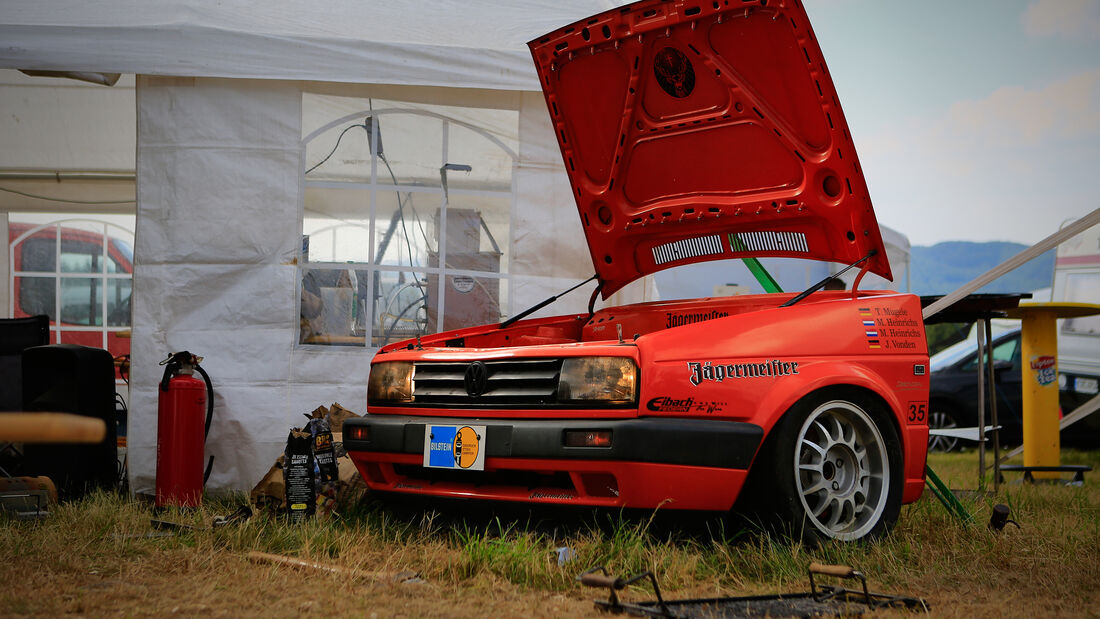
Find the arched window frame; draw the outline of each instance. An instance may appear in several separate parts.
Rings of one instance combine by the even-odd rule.
[[[511,281],[511,241],[515,222],[517,152],[506,143],[482,128],[446,115],[426,110],[397,107],[367,109],[344,115],[328,122],[307,134],[301,141],[302,163],[302,185],[299,229],[303,231],[303,238],[330,231],[336,236],[342,227],[367,228],[368,253],[366,262],[340,262],[333,254],[326,260],[311,259],[312,252],[305,244],[299,261],[298,296],[298,315],[302,315],[303,281],[308,271],[349,271],[357,287],[364,285],[366,290],[372,290],[386,273],[418,273],[441,282],[462,278],[465,285],[484,288],[486,279],[506,283]],[[448,145],[451,127],[461,127],[486,139],[506,154],[511,163],[510,185],[507,190],[448,187],[445,180],[441,187],[400,184],[395,177],[392,183],[379,182],[379,175],[386,173],[375,142],[371,141],[370,176],[367,181],[309,179],[310,168],[305,155],[312,141],[336,128],[362,122],[367,116],[383,122],[387,116],[398,114],[418,116],[440,121],[442,125],[442,142],[440,146],[440,173],[448,166]],[[383,265],[377,253],[379,227],[377,197],[380,192],[441,196],[437,251],[444,261],[439,265]],[[506,264],[496,271],[454,268],[447,263],[447,208],[449,195],[478,196],[508,199],[508,242],[501,253],[506,253]],[[338,223],[307,231],[305,223],[308,213],[305,191],[310,188],[366,190],[370,196],[365,225],[358,223]],[[333,344],[356,345],[374,349],[394,341],[383,326],[374,324],[374,308],[368,308],[359,299],[353,314],[370,315],[370,320],[353,319],[352,336],[309,341],[301,326],[297,345]],[[448,318],[445,293],[429,300],[428,314],[434,313],[420,334],[442,331]],[[501,318],[511,314],[513,287],[507,286],[507,298],[497,298]],[[403,311],[394,320],[408,320]]]

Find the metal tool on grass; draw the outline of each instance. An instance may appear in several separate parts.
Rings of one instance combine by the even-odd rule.
[[[243,505],[230,515],[224,516],[215,516],[212,520],[210,527],[202,527],[169,521],[161,519],[151,519],[150,523],[155,529],[162,530],[195,531],[205,531],[215,529],[224,526],[228,524],[239,523],[249,519],[253,513],[251,508],[247,505]]]
[[[655,576],[649,571],[626,578],[612,577],[603,566],[593,568],[579,575],[577,580],[587,586],[609,589],[608,601],[595,600],[597,608],[616,613],[624,612],[637,616],[672,618],[703,617],[755,617],[853,616],[883,608],[929,613],[929,606],[923,599],[870,592],[865,575],[851,567],[811,563],[807,569],[810,586],[809,592],[754,596],[666,600],[662,595]],[[633,603],[621,601],[617,592],[647,577],[652,585],[657,600]],[[841,586],[819,585],[815,580],[814,575],[859,580],[862,589],[849,589]]]

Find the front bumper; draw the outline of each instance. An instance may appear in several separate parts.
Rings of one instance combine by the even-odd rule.
[[[451,418],[383,415],[369,415],[344,422],[344,444],[371,490],[399,492],[432,496],[620,507],[726,510],[732,506],[764,434],[760,426],[738,422],[686,419],[542,419],[538,420]],[[486,425],[484,471],[434,469],[423,467],[424,433],[427,424]],[[566,430],[611,431],[611,447],[566,447],[563,438]],[[366,427],[367,440],[352,440],[352,427]]]

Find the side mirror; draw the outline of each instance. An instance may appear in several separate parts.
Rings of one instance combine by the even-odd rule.
[[[1007,360],[995,360],[993,364],[993,368],[994,372],[1000,372],[1010,370],[1014,367],[1012,362]]]

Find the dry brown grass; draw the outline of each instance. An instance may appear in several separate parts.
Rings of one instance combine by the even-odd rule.
[[[595,613],[591,601],[602,595],[574,584],[576,573],[602,563],[619,576],[653,568],[668,598],[771,593],[806,590],[805,567],[812,560],[853,565],[867,574],[876,590],[924,597],[938,616],[1100,616],[1100,452],[1067,452],[1062,460],[1096,466],[1083,487],[1005,485],[999,495],[966,501],[977,522],[969,527],[958,523],[930,496],[904,509],[894,534],[876,545],[831,544],[813,550],[762,535],[734,531],[716,519],[650,517],[646,514],[470,511],[466,505],[444,505],[437,511],[372,502],[338,520],[291,526],[266,515],[215,530],[184,532],[169,538],[148,538],[150,511],[146,505],[105,494],[56,508],[48,520],[36,523],[0,521],[0,614],[263,615],[290,616],[312,611],[353,616],[575,616]],[[395,584],[247,561],[251,549],[367,571],[417,570],[429,584]],[[977,487],[975,454],[933,456],[932,467],[956,489]],[[231,499],[209,500],[202,510],[162,517],[199,526],[235,508]],[[994,502],[1008,503],[1023,528],[992,534],[984,526]],[[553,549],[565,544],[576,550],[576,559],[560,568],[552,557]],[[652,593],[639,589],[625,592],[625,599],[649,599]]]

